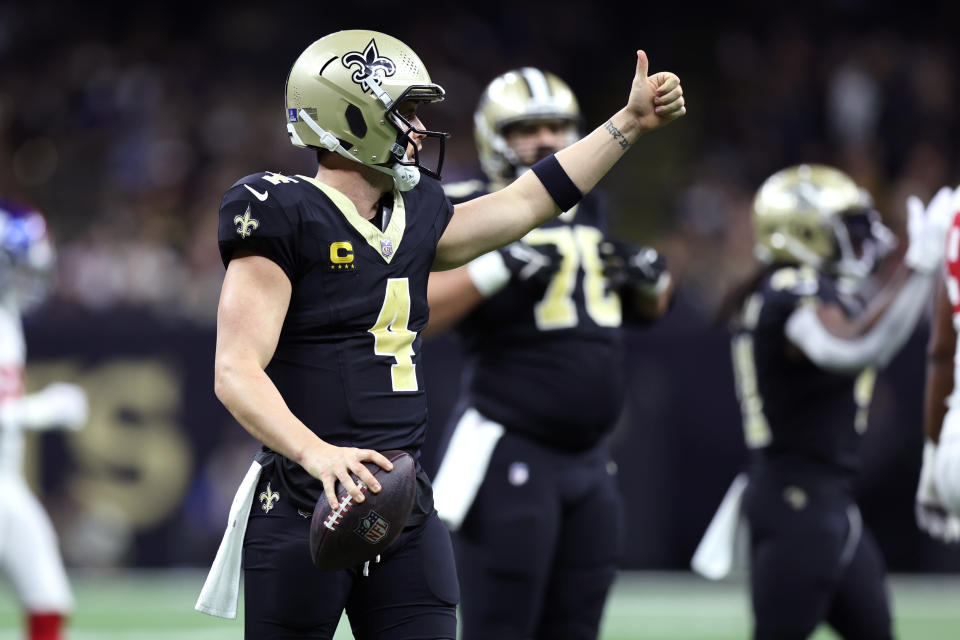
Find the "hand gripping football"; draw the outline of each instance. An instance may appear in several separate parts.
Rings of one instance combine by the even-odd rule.
[[[388,472],[372,462],[363,463],[382,486],[380,493],[373,493],[354,476],[365,497],[365,501],[357,504],[338,481],[337,488],[338,509],[332,510],[324,494],[318,499],[311,522],[310,543],[312,560],[320,570],[334,571],[358,566],[382,553],[402,531],[412,510],[417,491],[415,464],[411,455],[400,449],[381,452],[395,466]]]

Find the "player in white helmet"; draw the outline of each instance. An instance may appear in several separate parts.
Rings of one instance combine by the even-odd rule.
[[[53,383],[37,393],[25,394],[23,380],[26,351],[21,319],[23,311],[42,301],[54,262],[54,253],[43,214],[15,202],[0,199],[0,566],[9,578],[26,612],[29,640],[60,640],[64,621],[74,603],[58,547],[57,538],[47,513],[30,490],[22,474],[22,461],[25,431],[56,428],[79,429],[86,423],[88,415],[87,397],[81,387],[66,383]]]

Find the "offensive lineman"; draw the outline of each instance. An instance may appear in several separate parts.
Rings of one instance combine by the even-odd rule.
[[[932,274],[942,261],[945,217],[937,207],[909,209],[909,246],[900,269],[866,306],[857,300],[857,283],[872,272],[876,262],[892,245],[892,234],[881,224],[865,193],[843,172],[822,165],[799,165],[779,171],[764,182],[754,199],[753,218],[757,254],[765,263],[754,278],[731,296],[727,311],[733,314],[732,355],[746,441],[753,454],[742,499],[750,534],[750,579],[756,640],[798,640],[808,637],[822,620],[828,622],[845,639],[883,640],[893,637],[882,557],[854,502],[853,485],[859,465],[860,435],[864,432],[877,368],[887,364],[910,336],[931,292]]]
[[[428,289],[431,334],[456,323],[468,363],[464,376],[465,390],[450,426],[451,438],[433,486],[439,516],[454,531],[461,588],[462,639],[596,638],[606,597],[616,573],[623,531],[623,509],[606,440],[622,408],[625,392],[621,327],[624,321],[651,321],[667,310],[671,279],[656,251],[609,240],[603,203],[593,191],[575,207],[527,234],[523,240],[484,255],[462,268],[431,274]],[[475,134],[481,165],[491,182],[472,181],[446,187],[454,203],[498,191],[540,160],[576,141],[580,113],[573,91],[555,75],[528,66],[498,76],[486,87],[475,115]]]
[[[308,543],[311,509],[323,495],[335,509],[338,480],[359,503],[364,499],[351,474],[378,492],[363,460],[390,467],[378,450],[405,449],[418,458],[426,424],[426,403],[418,359],[421,331],[427,323],[426,279],[431,269],[450,269],[516,239],[576,203],[600,179],[640,135],[685,114],[678,78],[666,72],[647,78],[647,59],[640,51],[627,106],[578,143],[539,163],[531,172],[499,192],[453,207],[439,186],[440,165],[425,167],[421,157],[425,144],[442,144],[445,134],[425,130],[416,110],[421,103],[441,101],[445,92],[431,81],[418,55],[396,38],[368,30],[331,33],[310,45],[295,62],[286,83],[286,114],[291,142],[319,153],[316,177],[258,173],[239,180],[224,196],[220,212],[219,247],[227,268],[219,307],[215,375],[216,396],[264,447],[238,491],[226,533],[196,608],[215,615],[234,615],[241,545],[244,563],[246,638],[331,638],[345,608],[356,638],[455,638],[458,592],[449,535],[433,509],[430,483],[421,472],[419,501],[402,535],[379,561],[345,571],[323,573],[310,565]]]
[[[38,392],[24,395],[23,376],[26,353],[21,317],[23,311],[41,302],[46,291],[46,282],[54,263],[54,253],[43,214],[12,201],[0,199],[0,565],[9,577],[26,613],[29,640],[60,640],[65,617],[71,612],[74,602],[58,547],[57,537],[47,514],[28,486],[22,474],[24,431],[56,428],[79,429],[86,423],[88,415],[87,395],[79,386],[67,383],[54,383]]]

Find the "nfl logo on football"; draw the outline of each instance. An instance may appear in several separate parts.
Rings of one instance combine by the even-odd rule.
[[[390,257],[393,252],[392,240],[385,238],[380,240],[382,254],[386,257]]]
[[[360,521],[355,531],[359,535],[366,541],[372,544],[376,544],[385,537],[389,529],[389,522],[387,521],[375,511],[372,511]]]

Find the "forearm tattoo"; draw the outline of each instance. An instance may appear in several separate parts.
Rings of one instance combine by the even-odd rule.
[[[627,149],[629,147],[630,143],[620,131],[612,122],[612,120],[608,120],[604,126],[606,130],[623,149]]]

